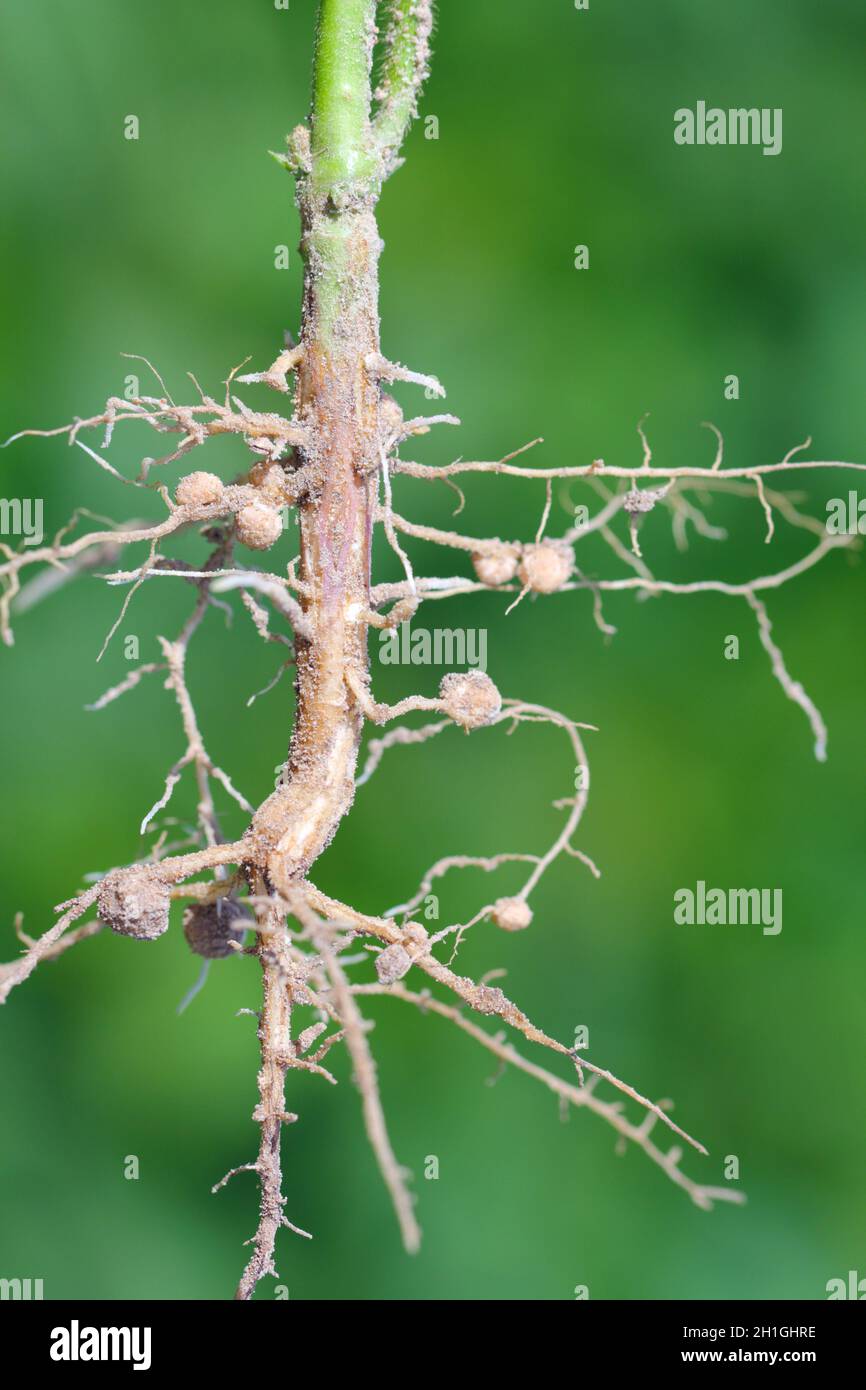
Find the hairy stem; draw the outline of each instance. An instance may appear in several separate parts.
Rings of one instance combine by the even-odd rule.
[[[432,0],[389,0],[389,22],[385,37],[385,53],[377,95],[380,105],[373,124],[374,137],[381,151],[387,173],[393,169],[399,149],[412,118],[416,115],[418,93],[427,73],[430,34],[432,27]]]

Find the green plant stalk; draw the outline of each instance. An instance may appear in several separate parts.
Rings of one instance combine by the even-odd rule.
[[[432,7],[428,0],[390,0],[391,24],[386,37],[386,48],[379,89],[381,104],[373,122],[373,134],[388,167],[392,167],[411,121],[416,114],[418,92],[426,75],[430,32],[432,27]]]
[[[311,148],[314,192],[320,197],[338,199],[342,189],[357,183],[371,184],[377,167],[369,133],[371,98],[370,78],[375,28],[375,0],[321,0],[316,37],[312,103]]]

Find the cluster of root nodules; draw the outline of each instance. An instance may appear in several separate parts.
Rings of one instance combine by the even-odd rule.
[[[0,1001],[37,966],[105,926],[120,935],[151,943],[166,934],[171,901],[180,902],[185,939],[206,970],[242,954],[257,956],[263,972],[264,1000],[256,1013],[261,1054],[255,1120],[262,1130],[259,1154],[232,1172],[255,1171],[261,1188],[260,1219],[238,1295],[245,1298],[274,1266],[276,1236],[283,1225],[306,1235],[286,1216],[280,1169],[280,1129],[296,1118],[284,1108],[285,1073],[301,1070],[332,1084],[331,1054],[346,1049],[362,1100],[363,1120],[408,1249],[417,1248],[419,1233],[408,1176],[391,1149],[364,1010],[368,998],[387,996],[455,1026],[499,1061],[541,1080],[563,1105],[590,1110],[615,1131],[618,1146],[636,1145],[700,1206],[742,1199],[737,1191],[694,1182],[680,1167],[685,1145],[706,1152],[672,1120],[669,1101],[654,1102],[539,1027],[497,986],[459,974],[455,961],[468,931],[514,933],[533,929],[532,894],[549,866],[564,854],[599,872],[577,841],[588,793],[588,761],[583,740],[588,725],[542,705],[502,695],[492,677],[476,671],[448,673],[434,696],[411,693],[391,706],[377,700],[366,671],[346,668],[346,699],[372,724],[393,727],[368,739],[357,787],[377,772],[387,751],[425,743],[443,734],[496,738],[529,724],[551,726],[568,746],[561,827],[551,846],[535,851],[509,848],[495,855],[444,853],[405,900],[376,917],[334,900],[305,877],[277,896],[249,833],[231,842],[222,833],[219,807],[228,797],[251,816],[255,809],[208,750],[185,679],[191,641],[211,612],[239,599],[263,641],[276,646],[274,681],[294,662],[296,643],[321,640],[306,622],[304,584],[281,552],[284,511],[303,505],[321,486],[307,424],[289,413],[253,409],[237,393],[258,384],[287,397],[301,351],[290,344],[263,372],[232,372],[219,399],[200,390],[194,404],[179,406],[160,380],[160,394],[110,399],[99,414],[56,430],[21,432],[25,435],[63,435],[101,469],[162,499],[163,517],[81,532],[79,514],[45,545],[2,546],[0,632],[12,643],[12,616],[82,570],[125,591],[124,605],[103,649],[141,586],[173,580],[191,586],[191,612],[175,638],[159,637],[157,653],[90,706],[99,710],[157,674],[176,702],[185,747],[140,826],[154,840],[137,863],[111,870],[60,908],[56,924],[36,941],[18,931],[25,950],[0,971]],[[642,426],[643,460],[636,466],[587,464],[529,467],[514,454],[500,460],[423,466],[401,456],[406,441],[453,416],[406,417],[384,388],[396,380],[426,386],[428,396],[445,394],[433,378],[376,357],[364,365],[383,392],[377,523],[400,565],[402,580],[376,584],[358,621],[378,629],[398,626],[430,599],[486,591],[508,609],[568,592],[589,595],[592,618],[606,639],[616,631],[603,611],[606,596],[628,591],[640,598],[720,592],[750,607],[775,679],[809,720],[817,758],[826,757],[825,721],[801,685],[790,676],[772,631],[764,596],[857,538],[829,535],[822,522],[801,509],[801,496],[769,487],[770,475],[859,465],[803,461],[795,449],[777,463],[725,469],[720,435],[715,460],[706,466],[656,467]],[[777,519],[813,537],[801,560],[747,582],[665,580],[652,568],[652,530],[666,517],[680,549],[695,535],[719,543],[725,534],[707,518],[708,505],[717,494],[731,494],[760,507],[771,543]],[[501,538],[434,528],[398,512],[393,493],[401,476],[448,483],[464,501],[455,479],[465,473],[493,474],[540,486],[538,526],[526,537]],[[445,875],[475,870],[499,884],[465,921],[423,925],[424,902]],[[143,459],[135,479],[125,478],[107,457],[116,427],[129,421],[173,440],[169,453]],[[248,453],[246,471],[228,481],[205,469],[184,470],[191,452],[226,432],[238,436]],[[211,548],[207,562],[195,566],[160,552],[165,539],[202,534]],[[185,778],[197,787],[196,823],[192,828],[168,816],[174,790]],[[579,561],[590,536],[602,544],[621,572],[605,576]],[[427,547],[456,561],[422,574],[410,557]],[[525,1056],[514,1040],[545,1050],[552,1067]],[[554,517],[565,506],[569,517],[556,535]],[[582,503],[562,489],[582,484]],[[138,550],[136,560],[120,563],[128,548]],[[258,558],[266,553],[277,557],[268,569]]]

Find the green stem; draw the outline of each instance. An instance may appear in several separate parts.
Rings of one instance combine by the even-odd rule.
[[[372,213],[379,188],[378,157],[370,135],[371,71],[375,29],[376,0],[320,0],[317,27],[312,101],[309,174],[299,178],[299,197],[304,227],[302,249],[307,266],[306,315],[315,321],[315,334],[321,347],[330,347],[352,291],[352,277],[360,271],[356,262],[356,213]]]
[[[390,20],[385,39],[385,53],[380,82],[381,104],[373,123],[373,133],[384,163],[386,174],[393,167],[410,122],[416,114],[418,93],[427,73],[430,34],[432,26],[432,0],[390,0]]]
[[[313,190],[315,194],[338,207],[355,185],[371,185],[376,171],[376,160],[369,136],[369,120],[371,100],[370,74],[375,33],[376,0],[321,0],[317,28],[313,93],[311,142]]]

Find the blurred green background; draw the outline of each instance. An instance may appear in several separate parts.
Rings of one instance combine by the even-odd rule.
[[[830,762],[816,765],[806,722],[773,681],[747,605],[718,596],[606,602],[619,634],[606,645],[583,593],[524,603],[505,621],[503,599],[485,595],[424,610],[423,625],[487,627],[490,673],[503,690],[591,722],[592,799],[578,841],[604,871],[598,883],[574,860],[557,863],[537,890],[532,930],[512,937],[479,925],[458,957],[464,973],[505,968],[504,988],[547,1030],[567,1040],[586,1023],[591,1057],[651,1095],[676,1097],[676,1117],[712,1151],[684,1161],[692,1176],[720,1183],[724,1155],[737,1155],[749,1205],[702,1213],[636,1150],[617,1158],[612,1131],[587,1113],[560,1122],[555,1098],[527,1077],[506,1073],[449,1024],[377,1000],[373,1040],[396,1152],[414,1172],[425,1245],[407,1258],[361,1128],[359,1099],[340,1060],[340,1086],[290,1075],[287,1104],[302,1117],[283,1137],[289,1215],[316,1239],[279,1238],[278,1267],[293,1299],[569,1299],[579,1283],[595,1298],[823,1297],[827,1279],[866,1268],[863,1126],[863,569],[857,554],[837,555],[769,600],[776,637],[830,724]],[[409,451],[428,462],[495,457],[542,433],[532,463],[640,462],[635,424],[645,411],[657,462],[710,464],[714,442],[699,422],[717,422],[733,465],[773,461],[811,434],[814,458],[864,460],[863,58],[866,16],[856,0],[723,0],[533,5],[476,3],[441,4],[433,69],[421,114],[439,117],[438,141],[417,126],[381,205],[383,346],[391,356],[443,378],[463,428],[436,432]],[[3,0],[0,117],[3,434],[95,412],[132,370],[119,351],[147,354],[179,398],[189,369],[212,391],[247,353],[263,366],[298,319],[300,268],[291,184],[266,155],[307,111],[313,0],[276,10],[271,0],[58,0],[50,6]],[[198,970],[177,929],[152,947],[104,934],[39,972],[0,1014],[0,1276],[44,1278],[46,1296],[224,1298],[234,1290],[258,1204],[249,1174],[213,1198],[210,1183],[254,1154],[255,1022],[234,1012],[259,998],[254,961],[217,963],[205,991],[180,1018],[175,1007]],[[100,667],[94,660],[123,595],[84,578],[18,620],[16,649],[2,653],[3,959],[14,956],[13,913],[36,935],[87,874],[141,854],[137,825],[182,746],[174,702],[154,679],[98,715],[82,708],[128,671],[120,636],[138,634],[144,661],[179,627],[193,596],[186,585],[157,581],[140,591]],[[440,854],[545,848],[562,822],[550,803],[572,788],[571,756],[559,732],[529,726],[507,741],[503,729],[390,754],[314,874],[319,884],[371,911],[402,900]],[[253,802],[268,793],[291,727],[291,681],[246,709],[278,661],[239,610],[230,634],[214,611],[190,653],[190,682],[210,749]],[[0,455],[3,496],[43,496],[49,533],[79,504],[118,519],[160,513],[159,499],[123,489],[60,440],[24,440]],[[809,543],[782,525],[769,549],[757,503],[714,501],[710,514],[732,530],[726,547],[699,538],[680,556],[661,512],[642,529],[643,553],[660,576],[744,578],[789,564]],[[696,103],[784,108],[784,152],[674,146],[673,110]],[[675,927],[672,892],[701,878],[713,885],[784,889],[784,931],[774,938],[753,927]],[[540,485],[479,478],[467,485],[467,531],[529,537],[544,503]],[[400,511],[445,526],[455,502],[448,488],[397,483]],[[374,666],[379,697],[435,692],[441,670]],[[462,920],[494,887],[473,874],[444,881],[441,921]],[[799,476],[816,513],[852,485],[847,475]],[[130,473],[155,441],[126,426],[109,456]],[[248,460],[231,441],[197,462],[229,477]],[[582,565],[612,575],[613,557],[588,543]],[[414,549],[419,569],[444,572],[437,552]],[[567,526],[566,495],[556,492],[551,532]],[[183,784],[172,810],[192,814],[192,785]],[[590,270],[573,269],[575,244],[589,244]],[[725,635],[740,635],[740,660],[723,659]],[[723,399],[726,374],[740,376],[740,400]],[[225,805],[226,832],[241,831],[243,813]],[[139,141],[122,138],[126,115],[140,117]],[[123,1178],[127,1154],[140,1156],[140,1180]],[[439,1181],[424,1180],[425,1156],[439,1157]],[[291,247],[288,271],[273,266],[279,244]],[[519,884],[506,868],[494,892]]]

